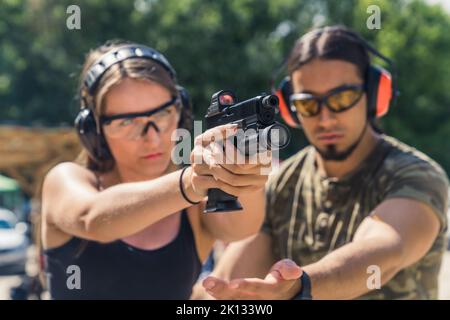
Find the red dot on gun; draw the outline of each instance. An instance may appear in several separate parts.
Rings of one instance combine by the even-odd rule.
[[[222,94],[224,95],[220,95],[219,100],[221,105],[231,105],[235,102],[234,101],[233,97],[229,94]]]

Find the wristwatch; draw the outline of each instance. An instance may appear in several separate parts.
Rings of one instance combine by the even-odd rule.
[[[299,279],[301,283],[301,288],[299,292],[291,299],[293,300],[312,300],[311,289],[311,281],[309,276],[304,270],[300,279]]]

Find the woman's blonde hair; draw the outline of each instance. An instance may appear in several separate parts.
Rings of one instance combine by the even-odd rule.
[[[159,84],[168,90],[172,96],[178,96],[181,102],[181,98],[177,86],[176,80],[171,76],[169,72],[158,63],[150,59],[142,58],[131,58],[118,63],[110,67],[102,76],[94,91],[90,94],[88,89],[84,83],[84,80],[89,69],[101,56],[110,51],[118,48],[122,46],[133,44],[129,42],[117,40],[107,41],[107,42],[99,47],[90,51],[87,56],[81,72],[79,84],[80,104],[80,108],[90,108],[95,117],[97,124],[99,124],[99,117],[104,114],[105,108],[104,98],[111,87],[117,84],[125,78],[129,78],[153,81]],[[84,148],[77,158],[76,162],[96,172],[107,172],[113,169],[115,162],[113,158],[99,163],[90,158],[87,151]],[[191,110],[185,107],[182,107],[179,127],[190,129],[192,120]]]

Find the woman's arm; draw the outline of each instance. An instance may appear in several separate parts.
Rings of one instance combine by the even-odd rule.
[[[46,221],[55,226],[65,233],[83,238],[104,242],[108,242],[125,237],[140,231],[146,227],[190,205],[182,196],[179,189],[180,170],[150,181],[125,183],[110,187],[102,191],[98,191],[95,186],[95,175],[88,170],[73,163],[64,163],[57,166],[50,171],[44,180],[42,204],[43,212]],[[185,177],[184,181],[185,191],[190,199],[197,201],[203,198],[192,190],[192,186]]]
[[[124,183],[113,186],[102,191],[96,189],[96,177],[91,171],[72,163],[63,163],[51,170],[44,180],[42,204],[44,218],[47,223],[68,234],[101,242],[110,242],[136,233],[162,219],[191,205],[182,195],[179,187],[180,170],[149,181]],[[219,188],[232,194],[242,196],[243,204],[251,213],[246,214],[241,226],[237,229],[235,225],[241,217],[214,219],[215,223],[206,222],[208,233],[230,239],[236,239],[253,232],[254,227],[258,227],[265,211],[254,207],[256,199],[246,200],[249,194],[261,190],[267,178],[259,174],[260,165],[229,165],[223,164],[219,166],[202,163],[193,165],[196,169],[188,168],[183,176],[182,184],[187,197],[192,201],[204,200],[208,189]],[[207,131],[197,138],[207,146],[213,137],[227,137],[234,132],[228,124]],[[207,158],[212,154],[198,147],[191,154],[200,153],[201,158]]]

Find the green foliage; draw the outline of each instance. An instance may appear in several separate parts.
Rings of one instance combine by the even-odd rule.
[[[425,152],[438,161],[450,172],[450,156],[445,139],[450,130],[450,15],[440,7],[428,5],[422,0],[243,0],[137,0],[133,1],[111,0],[3,0],[0,7],[0,119],[49,125],[70,124],[78,108],[76,100],[78,77],[86,53],[108,39],[121,38],[143,43],[163,51],[177,71],[180,83],[187,87],[192,96],[196,120],[204,116],[211,94],[221,89],[232,89],[242,99],[270,90],[270,79],[273,72],[281,63],[296,39],[314,25],[333,24],[344,24],[358,31],[381,51],[397,61],[401,96],[392,112],[381,123],[386,132]],[[66,7],[76,3],[81,9],[81,30],[68,30],[66,26]],[[367,6],[377,4],[381,9],[381,30],[370,30],[366,28]],[[293,153],[307,143],[301,131],[293,130],[294,140],[284,156]]]

